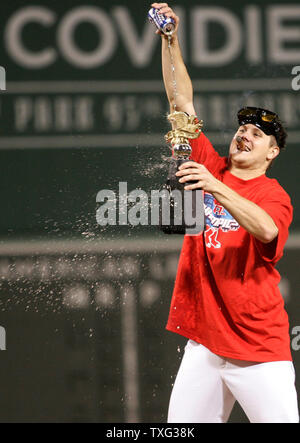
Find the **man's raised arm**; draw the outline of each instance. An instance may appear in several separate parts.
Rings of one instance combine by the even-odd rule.
[[[162,69],[165,88],[170,105],[171,112],[174,112],[174,106],[176,103],[176,110],[186,112],[191,115],[195,115],[195,111],[193,103],[193,90],[192,83],[184,63],[181,52],[178,39],[177,31],[179,23],[179,17],[175,15],[174,11],[169,7],[167,3],[153,3],[152,7],[160,9],[160,12],[174,19],[176,27],[171,39],[171,51],[175,70],[173,74],[172,69],[172,62],[168,45],[168,37],[158,31],[156,32],[161,35],[162,41]],[[174,88],[174,78],[176,81],[176,88]],[[174,92],[176,92],[176,97],[174,97]]]

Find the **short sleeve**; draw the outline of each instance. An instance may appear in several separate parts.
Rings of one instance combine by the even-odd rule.
[[[257,204],[270,215],[278,229],[278,235],[271,243],[263,243],[256,239],[254,239],[257,248],[262,258],[266,261],[275,263],[282,257],[285,244],[289,234],[289,228],[291,224],[293,216],[293,209],[290,198],[286,192],[282,188],[278,189],[274,188],[266,192],[267,197],[260,203]]]
[[[189,140],[192,148],[192,154],[191,159],[196,162],[204,165],[212,174],[217,171],[223,168],[227,163],[227,158],[220,156],[214,148],[209,140],[202,131],[200,135],[197,139]]]

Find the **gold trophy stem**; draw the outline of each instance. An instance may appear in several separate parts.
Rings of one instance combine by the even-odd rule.
[[[171,122],[173,129],[166,134],[165,137],[166,141],[172,145],[174,157],[178,159],[183,158],[189,158],[192,150],[188,139],[195,139],[200,136],[203,124],[203,120],[199,121],[195,115],[190,116],[184,112],[180,111],[176,111],[168,115],[168,120]]]

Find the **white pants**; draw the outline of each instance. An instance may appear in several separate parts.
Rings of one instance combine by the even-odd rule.
[[[168,423],[226,423],[237,399],[251,423],[298,423],[299,421],[294,367],[291,361],[281,361],[261,363],[256,363],[223,358],[211,352],[204,346],[193,341],[189,340],[186,346],[182,362],[171,395],[168,418]]]

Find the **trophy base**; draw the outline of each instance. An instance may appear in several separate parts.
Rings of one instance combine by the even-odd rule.
[[[176,175],[177,170],[178,171],[180,166],[191,160],[182,158],[180,159],[172,158],[169,167],[167,182],[170,184],[171,188],[183,190],[186,185],[197,183],[197,180],[181,183],[180,184],[179,179]]]

